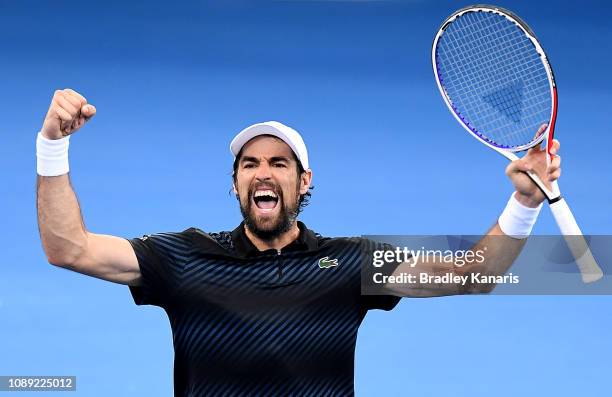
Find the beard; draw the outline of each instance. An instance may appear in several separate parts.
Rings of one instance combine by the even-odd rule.
[[[261,239],[267,241],[273,240],[282,234],[290,230],[297,217],[299,210],[299,192],[291,203],[287,203],[284,197],[282,190],[276,185],[272,185],[274,191],[278,197],[279,213],[272,219],[262,219],[254,214],[253,209],[254,202],[253,197],[258,184],[256,184],[250,187],[246,199],[246,203],[243,203],[238,194],[237,196],[240,206],[240,210],[246,227],[255,235]],[[265,185],[271,185],[269,182]]]

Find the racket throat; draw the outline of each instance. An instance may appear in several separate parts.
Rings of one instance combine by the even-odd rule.
[[[549,204],[553,204],[563,199],[564,198],[560,195],[556,197],[551,199],[547,197],[547,200]]]

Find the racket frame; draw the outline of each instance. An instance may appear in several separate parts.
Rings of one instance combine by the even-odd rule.
[[[434,39],[432,47],[432,63],[434,74],[438,88],[450,112],[464,129],[480,142],[512,161],[520,159],[516,153],[527,150],[541,144],[545,140],[548,164],[554,156],[550,151],[552,147],[557,116],[558,100],[556,83],[550,62],[535,35],[528,25],[512,12],[500,7],[482,4],[468,6],[456,11],[443,22]],[[545,131],[528,144],[514,147],[504,147],[495,145],[469,126],[458,113],[453,106],[449,96],[441,83],[437,65],[436,55],[437,45],[445,30],[454,20],[469,12],[491,12],[504,17],[520,28],[531,41],[539,55],[548,76],[552,104],[550,119]],[[528,170],[527,174],[546,197],[554,217],[575,259],[581,274],[583,282],[588,283],[596,281],[603,277],[603,273],[593,256],[569,207],[561,195],[557,181],[552,181],[550,189],[545,185],[538,175]]]
[[[500,7],[482,4],[465,7],[455,12],[443,22],[434,39],[432,47],[432,63],[435,79],[439,90],[450,112],[460,124],[476,139],[505,157],[511,161],[520,159],[516,153],[524,151],[540,145],[545,140],[548,155],[547,162],[554,156],[549,152],[552,145],[558,105],[556,84],[551,66],[541,45],[528,25],[517,16],[510,11]],[[461,117],[455,109],[450,98],[441,82],[437,66],[436,52],[438,43],[448,25],[465,14],[471,12],[491,12],[504,17],[520,28],[536,48],[548,77],[551,97],[551,112],[549,122],[545,131],[528,144],[512,147],[498,146],[489,141],[477,131],[469,126],[467,122]],[[552,183],[550,190],[534,172],[528,172],[527,174],[543,193],[551,205],[562,198],[556,181]]]

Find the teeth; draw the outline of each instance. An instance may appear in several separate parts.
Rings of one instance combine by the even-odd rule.
[[[256,190],[254,197],[271,196],[269,197],[277,198],[277,196],[273,191],[269,190],[258,190],[257,192]]]

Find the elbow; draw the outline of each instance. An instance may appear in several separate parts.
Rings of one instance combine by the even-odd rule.
[[[66,256],[55,254],[51,254],[53,255],[47,255],[47,259],[48,263],[56,267],[65,268],[70,268],[74,266],[74,260],[73,260]]]
[[[497,284],[467,284],[463,291],[463,294],[488,294],[492,292],[495,288]]]
[[[496,288],[497,284],[495,283],[489,283],[485,284],[482,284],[478,286],[478,292],[476,293],[483,294],[489,294]]]
[[[46,255],[48,263],[56,267],[64,268],[69,269],[74,269],[78,261],[78,255],[65,253],[48,253]]]
[[[72,244],[64,244],[54,247],[43,244],[48,263],[54,266],[73,270],[77,267],[79,262],[83,257],[86,250],[86,243],[78,244],[70,243]]]

